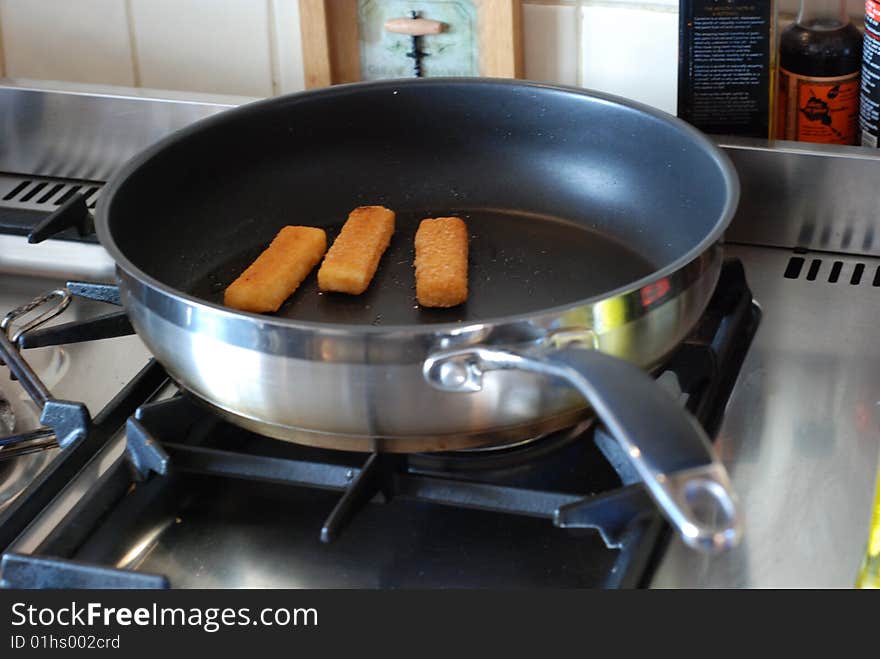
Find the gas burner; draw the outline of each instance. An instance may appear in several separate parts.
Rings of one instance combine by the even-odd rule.
[[[415,468],[426,471],[453,473],[465,473],[477,471],[490,471],[515,468],[535,463],[544,457],[562,450],[585,435],[594,424],[594,418],[587,416],[584,420],[570,428],[509,444],[454,451],[414,454],[409,459],[409,463]]]

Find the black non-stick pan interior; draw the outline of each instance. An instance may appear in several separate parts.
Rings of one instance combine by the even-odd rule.
[[[421,322],[448,322],[476,320],[534,311],[598,294],[642,277],[653,271],[653,266],[637,253],[605,235],[559,219],[519,214],[508,210],[445,208],[398,212],[395,235],[367,292],[359,296],[318,292],[316,270],[275,315],[302,320],[333,323],[380,324],[400,325]],[[454,214],[466,220],[469,231],[469,299],[463,306],[452,309],[430,309],[417,306],[413,265],[415,231],[421,218]],[[222,304],[223,290],[257,255],[262,245],[242,251],[230,250],[230,259],[218,267],[209,269],[204,277],[187,287],[193,295]],[[333,240],[341,227],[341,219],[328,229],[328,242]]]
[[[633,282],[671,263],[707,239],[722,215],[724,181],[711,155],[695,147],[682,147],[681,128],[639,111],[596,98],[545,87],[447,81],[346,87],[315,95],[295,95],[245,107],[187,130],[129,167],[103,207],[112,240],[130,263],[164,285],[219,304],[223,290],[287,223],[325,227],[331,243],[354,206],[382,204],[397,212],[397,230],[368,292],[361,296],[318,293],[314,272],[277,314],[292,319],[332,323],[404,325],[426,322],[480,321],[576,302]],[[467,221],[470,237],[470,297],[464,306],[443,310],[421,309],[414,298],[413,239],[420,218],[457,214]]]

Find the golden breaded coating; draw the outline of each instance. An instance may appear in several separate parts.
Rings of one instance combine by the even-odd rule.
[[[278,310],[284,301],[292,294],[320,260],[326,251],[326,234],[323,229],[300,226],[286,226],[278,233],[269,246],[225,291],[224,304],[235,309],[260,313]]]
[[[465,302],[468,296],[468,238],[466,223],[458,217],[443,217],[422,220],[415,236],[415,261],[416,291],[419,304],[425,307],[452,307]]]
[[[327,253],[318,273],[319,288],[323,291],[341,292],[356,295],[363,293],[369,285],[376,271],[382,255],[388,246],[395,227],[395,212],[380,206],[365,206],[354,209],[350,214],[340,233]]]

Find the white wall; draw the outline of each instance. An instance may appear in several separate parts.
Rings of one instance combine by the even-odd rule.
[[[527,78],[592,88],[633,98],[671,112],[675,111],[677,87],[678,0],[653,0],[637,2],[623,0],[585,1],[578,2],[544,3],[524,2],[525,73]]]
[[[265,96],[303,89],[298,0],[69,0],[0,0],[0,29],[4,68],[4,76],[58,80],[254,96]]]
[[[303,79],[298,0],[0,0],[0,75],[19,77],[255,96],[265,96],[303,89]],[[527,0],[523,2],[526,78],[588,87],[635,98],[671,112],[675,109],[678,0]],[[847,0],[853,16],[863,12],[864,0]],[[799,0],[780,0],[781,11],[795,11]]]

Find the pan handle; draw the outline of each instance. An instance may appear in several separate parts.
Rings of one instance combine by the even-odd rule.
[[[742,534],[742,521],[727,473],[698,422],[647,374],[635,365],[597,350],[570,344],[558,349],[546,349],[536,354],[485,347],[474,347],[438,352],[430,356],[423,365],[423,373],[428,383],[441,390],[451,392],[475,392],[481,390],[483,374],[492,370],[517,369],[563,379],[579,391],[590,404],[629,457],[654,499],[688,546],[707,552],[718,552],[737,545]]]

